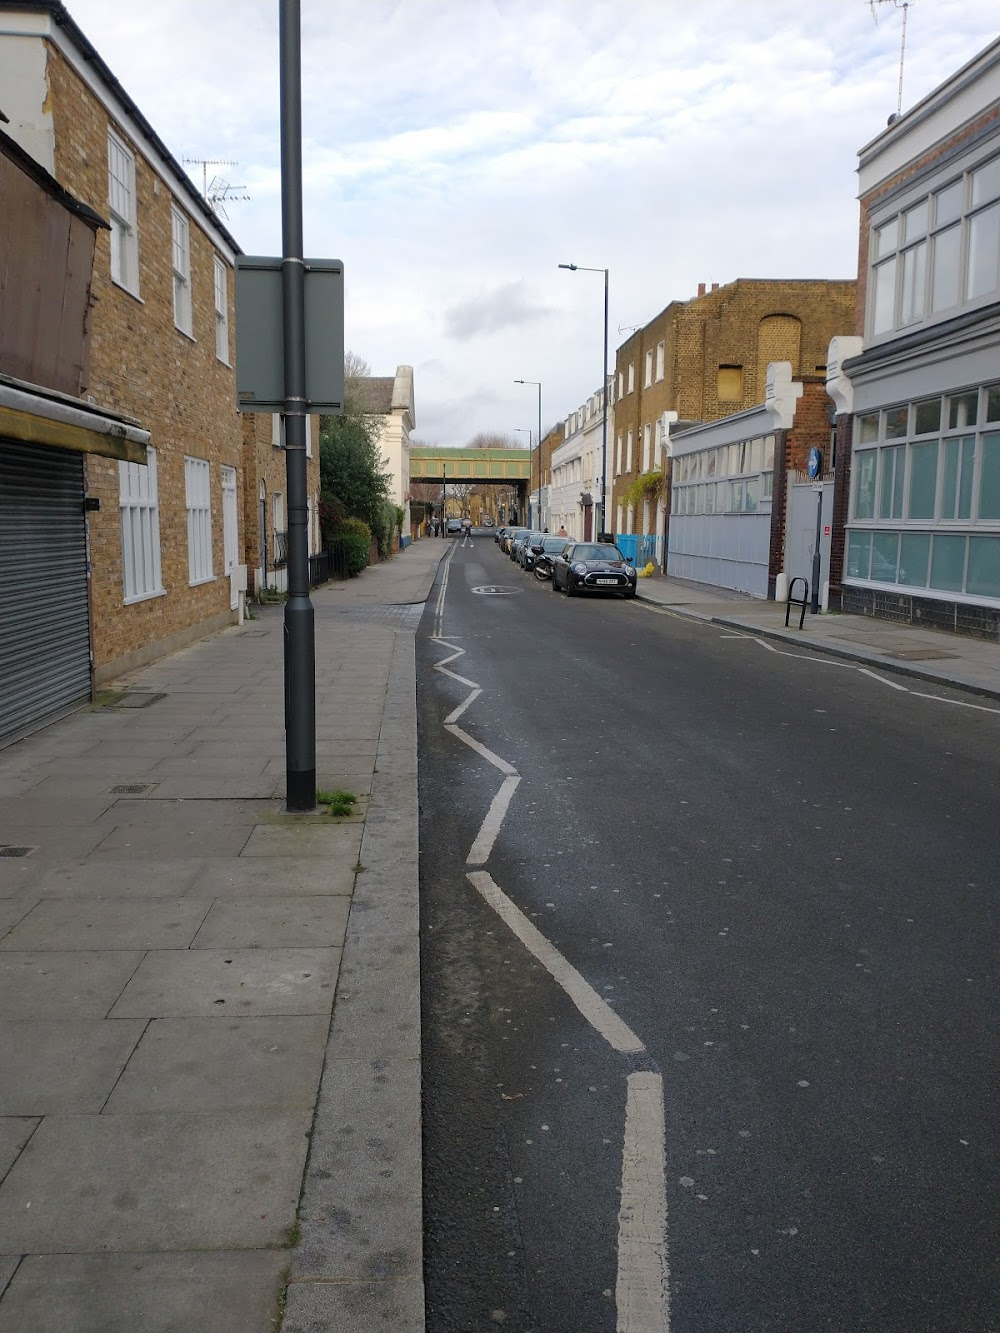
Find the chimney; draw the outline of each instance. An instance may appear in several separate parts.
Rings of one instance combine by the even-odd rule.
[[[697,293],[698,297],[703,297],[706,293],[706,284],[702,282],[698,284],[698,288]]]
[[[711,285],[711,290],[712,292],[716,291],[719,287],[719,283],[714,281]]]

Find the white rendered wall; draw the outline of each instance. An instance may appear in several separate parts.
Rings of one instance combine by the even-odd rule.
[[[0,108],[10,120],[1,127],[18,145],[51,174],[55,175],[54,122],[48,99],[47,55],[44,41],[40,35],[13,35],[6,29],[4,16],[0,14]],[[18,15],[19,27],[30,17],[47,27],[47,17],[43,15]]]

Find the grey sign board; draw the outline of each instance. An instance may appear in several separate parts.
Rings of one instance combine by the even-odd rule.
[[[284,361],[281,258],[238,255],[235,278],[237,407],[240,411],[274,413],[284,410]],[[344,275],[342,262],[330,259],[305,259],[305,331],[307,412],[335,415],[343,412],[344,372]]]

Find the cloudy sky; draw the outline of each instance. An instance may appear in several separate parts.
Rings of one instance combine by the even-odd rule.
[[[699,281],[724,283],[739,277],[851,277],[857,270],[856,154],[896,110],[901,10],[881,0],[877,26],[866,0],[447,0],[303,0],[306,254],[343,259],[347,281],[346,343],[381,375],[414,365],[418,436],[426,443],[463,444],[477,431],[536,428],[537,390],[512,383],[517,378],[542,381],[544,428],[581,404],[601,380],[603,295],[601,275],[559,271],[560,261],[610,268],[611,349],[671,300],[693,297]],[[177,157],[234,159],[240,165],[217,169],[234,185],[246,185],[252,200],[229,205],[229,227],[247,253],[280,254],[277,46],[278,0],[68,0],[69,10]],[[908,11],[904,111],[999,34],[997,0],[914,0]]]

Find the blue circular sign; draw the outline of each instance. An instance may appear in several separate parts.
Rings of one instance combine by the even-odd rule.
[[[809,452],[807,462],[807,474],[810,479],[815,479],[821,475],[822,469],[822,451],[816,447],[812,447]]]

